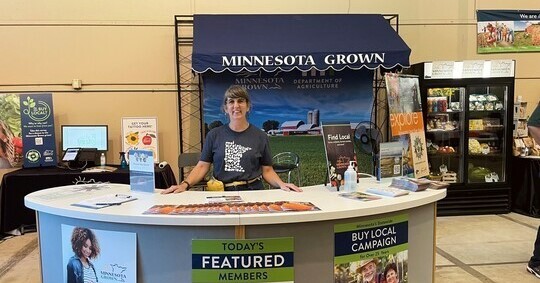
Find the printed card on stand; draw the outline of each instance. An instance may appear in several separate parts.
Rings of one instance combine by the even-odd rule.
[[[155,171],[153,157],[153,152],[146,150],[130,150],[129,153],[130,160],[129,164],[130,180],[130,184],[131,190],[137,191],[148,192],[154,192],[155,184]]]
[[[410,133],[410,147],[412,154],[413,165],[414,171],[414,177],[419,178],[424,177],[429,175],[429,168],[427,156],[427,151],[425,135],[424,131],[414,132]]]
[[[129,162],[130,152],[132,150],[141,149],[153,151],[153,158],[155,163],[160,163],[159,156],[157,118],[155,117],[124,117],[122,120],[122,151],[125,152]]]
[[[381,180],[383,178],[388,178],[402,176],[403,172],[403,148],[401,142],[388,142],[384,143],[380,143],[380,148],[378,164],[378,180]]]
[[[356,161],[356,155],[355,155],[353,142],[351,137],[352,133],[350,122],[335,122],[331,123],[327,122],[323,122],[322,128],[323,138],[325,146],[328,173],[331,186],[339,188],[344,183],[344,173],[347,169],[351,161]]]

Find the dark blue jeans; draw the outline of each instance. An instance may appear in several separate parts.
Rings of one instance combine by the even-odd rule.
[[[256,190],[262,190],[264,189],[264,185],[262,181],[263,180],[258,180],[254,182],[249,184],[236,186],[226,187],[225,186],[225,191],[237,191]]]
[[[529,261],[530,265],[535,266],[540,266],[540,226],[537,232],[537,236],[534,245],[533,255]]]

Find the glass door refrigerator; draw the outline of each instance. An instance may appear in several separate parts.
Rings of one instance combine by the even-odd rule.
[[[438,215],[451,215],[508,213],[510,209],[510,184],[509,165],[512,143],[512,123],[514,88],[514,61],[508,60],[496,61],[432,62],[415,64],[407,72],[419,75],[430,174],[429,178],[451,183],[446,198],[438,202]]]

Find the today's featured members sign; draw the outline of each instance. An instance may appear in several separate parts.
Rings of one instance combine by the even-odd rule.
[[[215,282],[289,282],[294,282],[294,239],[290,237],[284,238],[275,238],[240,240],[206,240],[196,239],[192,240],[192,283]]]

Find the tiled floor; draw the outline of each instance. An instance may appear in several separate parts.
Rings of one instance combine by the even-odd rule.
[[[525,266],[531,255],[534,241],[540,223],[540,219],[531,218],[518,214],[513,213],[502,215],[461,216],[455,217],[439,217],[437,221],[437,238],[436,283],[456,283],[465,282],[469,283],[484,282],[490,283],[494,282],[499,283],[517,282],[521,283],[534,282],[540,282],[537,278],[527,272]],[[40,282],[39,257],[36,233],[28,233],[24,235],[6,239],[0,242],[0,283],[27,283]],[[412,283],[424,283],[422,282],[408,282]]]

